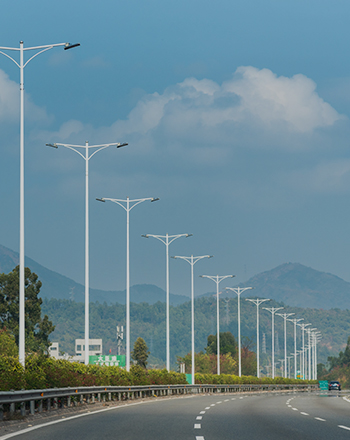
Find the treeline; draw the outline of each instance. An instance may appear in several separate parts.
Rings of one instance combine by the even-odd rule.
[[[350,388],[350,337],[348,337],[347,343],[344,351],[340,351],[338,356],[329,356],[326,364],[320,363],[318,365],[318,377],[322,380],[336,380],[340,381],[343,388]]]
[[[289,307],[281,303],[270,301],[269,306],[279,307],[284,306],[284,312],[294,312],[296,317],[303,318],[305,323],[312,323],[312,327],[317,327],[322,333],[322,339],[318,345],[318,358],[322,363],[326,363],[328,356],[337,355],[345,346],[344,342],[350,333],[350,312],[346,310],[334,309],[330,310],[308,309]],[[141,335],[145,340],[150,351],[149,366],[165,366],[165,303],[158,302],[152,305],[146,303],[136,304],[131,302],[131,345]],[[62,351],[74,354],[74,339],[84,337],[84,304],[67,300],[43,299],[42,310],[55,325],[55,330],[50,336],[51,341],[58,341]],[[90,338],[103,338],[103,348],[106,355],[111,348],[112,353],[116,353],[117,342],[116,335],[116,325],[125,325],[125,306],[118,304],[110,305],[97,303],[90,303]],[[176,368],[177,357],[184,357],[191,349],[191,311],[189,302],[181,305],[170,307],[170,332],[171,362],[172,368]],[[216,297],[203,297],[195,300],[195,346],[196,352],[203,351],[206,347],[208,335],[216,333]],[[237,298],[220,301],[220,331],[225,332],[230,331],[236,338],[238,333],[237,326]],[[256,308],[242,298],[241,304],[241,334],[256,342]],[[260,317],[260,348],[263,349],[262,339],[265,332],[267,354],[271,353],[271,316],[267,311],[261,310]],[[275,317],[275,340],[276,358],[283,353],[283,318]],[[287,333],[287,352],[294,352],[293,325],[288,322]],[[297,345],[301,347],[301,338],[299,330],[297,336]]]

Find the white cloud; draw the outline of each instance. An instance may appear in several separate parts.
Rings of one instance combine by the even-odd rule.
[[[291,187],[296,188],[304,192],[313,193],[348,193],[350,186],[350,159],[338,159],[320,163],[308,169],[297,170],[288,174],[287,181]]]
[[[19,105],[20,99],[19,88],[19,84],[9,79],[9,76],[4,71],[0,69],[0,121],[8,123],[8,122],[19,123]],[[31,100],[30,96],[25,93],[25,111],[26,121],[31,122],[43,122],[48,123],[52,119],[47,114],[45,109],[35,105]]]
[[[116,139],[141,145],[141,150],[145,155],[154,149],[172,149],[174,144],[183,148],[188,152],[197,149],[214,146],[231,150],[233,146],[260,146],[267,145],[274,148],[303,148],[310,140],[301,142],[294,137],[310,136],[319,129],[329,128],[338,121],[345,118],[319,96],[316,91],[316,85],[312,80],[301,74],[289,78],[277,75],[267,69],[259,69],[247,66],[238,68],[232,78],[221,85],[209,79],[198,80],[194,78],[187,78],[181,83],[167,88],[162,94],[156,93],[145,95],[136,105],[125,120],[118,120],[109,127],[94,128],[90,125],[84,126],[77,121],[71,121],[63,125],[55,134],[57,141],[66,140],[71,136],[74,143],[86,131],[85,138],[98,143]],[[45,137],[53,138],[46,132]]]

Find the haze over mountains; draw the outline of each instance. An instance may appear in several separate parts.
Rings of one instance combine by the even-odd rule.
[[[307,308],[318,308],[329,309],[333,308],[350,309],[350,283],[332,274],[321,272],[297,263],[286,263],[268,271],[256,275],[240,285],[242,287],[254,287],[254,291],[246,295],[273,299],[291,306]],[[78,302],[84,301],[84,286],[71,279],[46,268],[26,256],[26,265],[37,274],[42,282],[41,297],[46,298],[69,299]],[[165,293],[163,289],[151,284],[144,284],[131,286],[131,301],[137,303],[146,302],[152,305],[158,301],[165,302]],[[125,291],[107,291],[95,289],[90,289],[90,301],[110,304],[116,302],[125,304]],[[0,272],[8,273],[18,264],[19,258],[18,253],[0,245]],[[171,304],[176,305],[189,301],[189,296],[185,295],[171,294],[170,299]],[[235,293],[227,291],[224,296],[233,297]],[[204,296],[215,294],[212,292]]]

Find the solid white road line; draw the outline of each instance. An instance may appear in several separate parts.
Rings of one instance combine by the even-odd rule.
[[[317,420],[321,421],[325,421],[327,420],[317,417],[314,418]]]
[[[194,429],[201,429],[201,424],[194,424]]]

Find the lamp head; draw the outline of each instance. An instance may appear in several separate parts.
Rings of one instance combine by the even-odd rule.
[[[46,143],[46,146],[52,147],[57,149],[58,147],[56,143],[50,144],[52,143]]]
[[[73,44],[67,43],[65,43],[64,50],[67,50],[80,46],[80,43]]]
[[[117,144],[117,148],[123,147],[128,145],[128,143],[124,143],[120,144]]]
[[[149,235],[145,234],[147,235],[140,235],[145,238],[149,238]]]
[[[106,201],[102,198],[96,198],[97,201],[105,202]]]
[[[159,198],[153,198],[152,197],[151,202],[154,202],[160,200]]]

